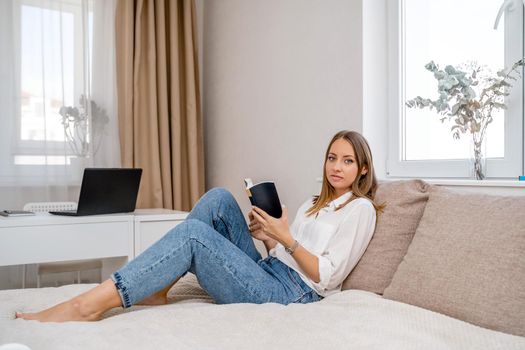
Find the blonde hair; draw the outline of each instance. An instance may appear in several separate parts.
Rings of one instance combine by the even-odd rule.
[[[377,212],[381,212],[385,205],[375,203],[374,199],[377,186],[377,181],[373,164],[372,154],[367,141],[362,135],[354,131],[343,130],[334,135],[328,146],[325,154],[323,170],[323,179],[321,191],[319,195],[314,197],[313,204],[306,212],[307,216],[316,214],[332,200],[335,193],[334,187],[329,183],[326,172],[326,163],[332,144],[339,139],[343,139],[350,143],[354,150],[358,169],[356,178],[351,187],[352,194],[351,198],[339,206],[336,210],[340,209],[353,200],[357,198],[366,198],[370,200]],[[365,174],[362,174],[364,168],[367,170]]]

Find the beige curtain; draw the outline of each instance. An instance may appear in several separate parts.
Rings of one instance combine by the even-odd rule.
[[[204,165],[202,120],[200,106],[195,5],[193,0],[118,0],[116,14],[117,80],[118,108],[122,161],[123,167],[141,167],[143,172],[137,208],[166,208],[182,210],[190,210],[192,206],[204,192]]]

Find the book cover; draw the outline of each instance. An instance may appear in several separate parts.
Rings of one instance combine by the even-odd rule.
[[[263,210],[271,216],[279,219],[282,215],[282,208],[277,191],[276,187],[274,182],[268,181],[259,183],[254,185],[251,179],[248,178],[244,180],[246,185],[246,190],[251,203],[253,205]]]

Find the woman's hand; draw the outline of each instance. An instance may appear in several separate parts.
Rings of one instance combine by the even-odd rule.
[[[279,219],[273,217],[268,214],[263,210],[257,207],[253,206],[252,212],[250,212],[257,223],[265,235],[272,239],[277,241],[285,246],[289,246],[290,240],[294,241],[289,231],[288,219],[288,215],[287,208],[283,206],[282,215]]]
[[[254,217],[252,210],[249,214],[250,223],[249,224],[249,229],[252,237],[256,239],[261,240],[264,244],[268,254],[269,254],[270,250],[276,246],[278,242],[274,238],[269,237],[267,233],[263,231],[262,226]]]
[[[262,225],[254,218],[253,211],[252,211],[248,214],[250,221],[248,227],[252,237],[256,239],[264,242],[265,241],[275,241],[267,235],[262,229]]]
[[[289,247],[293,244],[294,240],[289,230],[287,208],[283,206],[283,212],[280,219],[273,218],[261,209],[254,206],[252,212],[254,218],[261,227],[265,234],[281,244],[285,247]],[[311,279],[317,283],[320,283],[319,264],[319,259],[303,247],[299,245],[292,255],[295,260]],[[269,250],[268,245],[267,248]]]

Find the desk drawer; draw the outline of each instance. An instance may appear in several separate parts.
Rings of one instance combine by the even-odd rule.
[[[132,255],[133,239],[133,230],[132,223],[128,221],[115,222],[49,225],[37,226],[5,227],[0,228],[0,265],[11,265],[50,262],[54,261],[77,260]]]
[[[182,222],[182,220],[166,220],[162,221],[153,221],[135,222],[135,256],[137,256],[153,244],[160,239],[169,231],[176,226]]]

